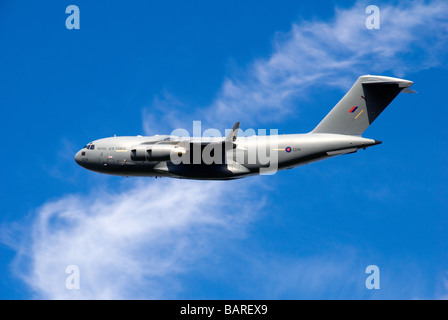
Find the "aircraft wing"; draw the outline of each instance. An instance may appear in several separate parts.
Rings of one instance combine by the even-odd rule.
[[[191,140],[177,140],[172,138],[168,141],[161,141],[156,144],[169,144],[181,146],[185,148],[191,147],[195,144],[199,144],[202,146],[214,144],[218,145],[225,144],[225,150],[237,148],[235,142],[237,138],[240,122],[236,122],[231,130],[228,134],[225,139],[221,140],[210,141],[198,140],[197,141]]]

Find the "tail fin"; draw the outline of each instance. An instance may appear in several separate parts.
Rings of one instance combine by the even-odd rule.
[[[311,133],[330,133],[352,135],[361,135],[368,127],[401,91],[410,93],[415,91],[408,89],[413,83],[407,80],[389,77],[365,75],[358,78],[358,79],[352,87],[347,93],[315,128]]]

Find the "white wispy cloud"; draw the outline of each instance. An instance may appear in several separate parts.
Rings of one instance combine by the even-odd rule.
[[[262,261],[252,261],[253,274],[265,281],[260,281],[260,287],[259,291],[262,291],[264,296],[268,296],[272,299],[309,299],[321,297],[322,292],[325,292],[328,298],[346,295],[349,290],[355,296],[354,292],[360,293],[359,288],[365,289],[363,281],[365,279],[362,268],[358,274],[353,273],[359,266],[359,253],[352,247],[348,246],[344,246],[340,248],[333,248],[335,252],[321,252],[315,255],[302,257],[298,255],[294,257],[279,256],[266,258]]]
[[[95,191],[88,195],[69,195],[47,203],[37,210],[29,229],[18,231],[22,242],[8,241],[19,253],[15,263],[19,275],[30,287],[38,298],[53,299],[69,299],[73,298],[92,299],[153,298],[174,298],[183,290],[181,282],[174,281],[177,276],[187,271],[191,262],[198,263],[213,249],[214,243],[221,243],[244,235],[246,227],[260,207],[246,198],[245,187],[239,186],[237,192],[222,182],[206,182],[169,180],[154,182],[138,180],[134,182],[125,183],[126,191],[117,192]],[[80,290],[67,290],[65,283],[68,276],[65,272],[68,265],[77,265],[80,271]]]
[[[237,75],[231,75],[224,79],[213,103],[196,115],[197,119],[219,128],[224,128],[232,124],[235,119],[243,121],[247,126],[272,121],[279,121],[292,113],[298,112],[297,103],[302,99],[309,99],[307,95],[311,87],[321,87],[323,93],[326,86],[339,87],[344,91],[362,74],[382,74],[401,77],[407,74],[443,64],[446,60],[448,33],[448,22],[445,17],[448,9],[448,3],[444,1],[404,1],[397,4],[380,4],[380,30],[368,30],[365,26],[366,18],[370,15],[365,13],[368,2],[360,1],[350,8],[340,9],[336,7],[334,17],[327,21],[303,19],[293,24],[289,32],[276,34],[272,43],[273,49],[270,57],[261,57],[248,66],[245,71],[239,71]],[[163,110],[169,113],[169,118],[162,117],[166,126],[181,126],[186,127],[190,124],[178,120],[187,118],[179,108],[173,112],[168,99]],[[152,127],[153,121],[152,117],[144,117],[145,127]]]

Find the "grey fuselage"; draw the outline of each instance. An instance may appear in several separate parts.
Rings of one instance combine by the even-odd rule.
[[[107,174],[126,176],[148,176],[199,179],[228,180],[258,174],[272,174],[278,171],[339,155],[351,153],[382,142],[376,140],[363,138],[362,134],[384,110],[400,92],[411,93],[416,92],[408,88],[414,83],[408,80],[383,76],[365,75],[359,77],[351,88],[318,125],[308,134],[299,134],[238,137],[239,122],[236,122],[232,129],[225,138],[184,138],[175,136],[125,137],[114,137],[97,140],[90,143],[76,154],[75,159],[78,164],[90,170]]]
[[[289,169],[298,166],[339,155],[351,153],[380,143],[380,141],[364,138],[359,136],[321,133],[310,133],[269,136],[260,136],[238,137],[232,142],[227,142],[223,139],[201,139],[160,136],[113,137],[96,140],[90,143],[75,155],[75,160],[80,166],[93,171],[111,175],[128,176],[143,176],[197,179],[227,180],[259,174],[272,174],[279,170]],[[204,149],[207,145],[215,147],[214,152]],[[205,156],[211,154],[215,157],[208,161]],[[185,157],[173,159],[173,155]],[[199,159],[192,155],[199,154]],[[159,153],[159,149],[166,153]]]

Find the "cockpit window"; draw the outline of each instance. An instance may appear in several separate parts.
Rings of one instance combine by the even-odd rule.
[[[90,142],[91,143],[89,143],[82,148],[84,148],[89,150],[93,150],[95,146]]]

